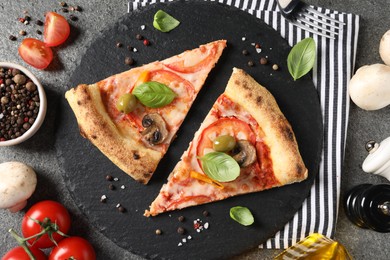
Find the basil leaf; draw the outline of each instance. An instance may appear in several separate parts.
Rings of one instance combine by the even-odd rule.
[[[240,206],[235,206],[237,207],[232,207],[230,210],[230,217],[237,222],[245,226],[248,226],[254,223],[254,218],[251,212],[248,208]]]
[[[314,39],[309,37],[304,39],[295,45],[291,50],[288,56],[287,63],[289,72],[295,81],[305,75],[313,68],[316,56],[316,45]]]
[[[172,30],[177,27],[180,23],[179,21],[170,15],[165,12],[161,10],[160,10],[156,12],[154,16],[153,26],[158,30],[162,32],[168,32]]]
[[[167,86],[163,84],[158,82],[150,81],[151,82],[146,82],[139,85],[132,91],[132,94],[136,96],[141,103],[147,107],[156,108],[162,107],[171,103],[176,96],[175,92],[174,92]]]
[[[211,152],[199,158],[202,164],[203,171],[205,172],[207,176],[214,180],[221,182],[227,182],[235,180],[240,174],[240,167],[236,161],[230,156],[225,153],[221,152]]]

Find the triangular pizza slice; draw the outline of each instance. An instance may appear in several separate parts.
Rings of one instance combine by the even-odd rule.
[[[145,216],[153,216],[168,211],[225,199],[232,196],[260,191],[301,181],[307,178],[308,171],[301,157],[294,133],[289,123],[279,108],[272,94],[241,69],[234,68],[225,91],[216,101],[196,133],[193,140],[168,178],[168,182],[164,184],[149,210],[145,210]],[[231,164],[232,158],[238,165],[237,175],[234,180],[223,181],[232,174],[231,169],[236,169],[235,164]]]
[[[71,107],[77,119],[81,134],[90,141],[117,166],[136,180],[144,184],[148,183],[158,164],[166,152],[198,93],[201,89],[209,73],[217,62],[226,46],[226,40],[218,40],[161,61],[157,61],[111,76],[92,85],[82,84],[66,92],[65,96]]]

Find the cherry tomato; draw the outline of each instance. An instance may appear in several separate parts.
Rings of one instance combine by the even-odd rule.
[[[20,246],[19,246],[7,252],[7,254],[2,257],[2,260],[30,260],[30,258],[23,248]],[[46,260],[47,258],[45,254],[40,250],[36,248],[30,248],[30,250],[34,256],[36,260]]]
[[[43,69],[47,67],[51,62],[53,58],[53,54],[51,49],[45,45],[46,44],[41,41],[36,39],[31,38],[27,38],[22,41],[22,42],[18,50],[19,54],[25,62],[34,67],[38,69]]]
[[[54,12],[48,12],[46,15],[45,19],[44,30],[44,43],[48,46],[52,47],[53,46],[57,46],[61,44],[66,41],[70,34],[70,28],[69,24],[66,19],[62,16]]]
[[[48,200],[39,202],[32,206],[26,213],[23,219],[22,224],[22,233],[25,238],[32,236],[42,231],[43,227],[39,224],[34,221],[35,220],[42,222],[47,218],[49,219],[52,224],[56,224],[61,232],[66,234],[69,230],[71,223],[69,214],[66,208],[61,204],[57,202]],[[33,238],[28,241],[30,245],[39,248],[47,248],[52,247],[55,245],[49,238],[48,234],[45,234],[38,239]],[[64,238],[64,237],[57,233],[53,232],[52,236],[57,243]]]
[[[49,256],[49,260],[63,260],[67,259],[88,260],[96,260],[96,255],[94,250],[90,243],[83,238],[74,236],[75,237],[70,237],[66,238],[59,242],[57,246],[52,250]]]

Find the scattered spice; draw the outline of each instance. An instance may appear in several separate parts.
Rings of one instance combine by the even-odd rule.
[[[247,55],[249,54],[248,50],[244,49],[242,52],[242,54],[246,56]]]
[[[268,61],[267,58],[263,57],[261,58],[260,59],[260,64],[265,65],[269,62]]]
[[[120,48],[124,45],[120,42],[117,42],[116,45],[117,48]]]
[[[119,178],[116,177],[112,180],[116,181],[119,181]]]
[[[108,175],[104,178],[108,181],[112,181],[113,180],[113,176],[109,175]]]
[[[67,7],[68,6],[66,2],[60,2],[60,5],[63,7]]]
[[[115,190],[115,186],[113,184],[109,184],[108,188],[111,190]]]
[[[255,43],[255,47],[256,49],[261,48],[260,44],[259,43]]]
[[[246,37],[242,37],[242,41],[246,41]]]
[[[145,30],[146,26],[144,25],[142,25],[140,26],[141,30]]]
[[[100,199],[100,202],[105,203],[106,203],[107,199],[107,196],[106,195],[102,195]]]
[[[127,48],[129,51],[133,51],[133,49],[131,45],[128,45]]]
[[[125,185],[120,185],[122,186],[119,188],[124,189],[126,188]]]
[[[82,8],[80,6],[76,6],[74,7],[75,11],[82,12]]]
[[[123,213],[127,211],[126,210],[123,206],[119,205],[121,206],[117,207],[119,212]]]
[[[202,215],[206,217],[210,215],[210,213],[206,210],[205,211],[204,210],[202,214],[204,214]]]
[[[22,23],[25,23],[26,20],[23,18],[18,18],[18,21]]]
[[[70,20],[75,21],[79,20],[78,19],[78,17],[72,14],[69,16]]]
[[[183,216],[179,216],[178,219],[178,221],[183,222],[185,221],[185,217]]]
[[[136,39],[138,40],[142,40],[145,38],[140,34],[136,34]]]
[[[156,235],[161,235],[162,233],[163,232],[159,229],[156,229],[155,232]]]
[[[37,25],[42,26],[43,24],[44,23],[40,20],[36,20],[35,23]]]
[[[276,64],[275,63],[272,67],[272,69],[276,71],[277,70],[279,69],[279,66]]]
[[[42,33],[42,31],[38,30],[36,30],[36,33],[39,35],[43,34]]]
[[[137,52],[139,51],[135,48],[133,48],[133,52]]]
[[[16,41],[17,39],[17,37],[13,35],[10,35],[9,38],[11,41]]]
[[[61,11],[65,13],[68,13],[69,11],[69,9],[67,8],[62,8]]]
[[[182,235],[186,233],[186,231],[183,227],[178,227],[177,232],[177,233]]]
[[[23,36],[25,36],[27,34],[26,31],[22,30],[18,32],[20,33],[19,34]]]
[[[125,60],[125,64],[128,65],[133,65],[134,63],[134,59],[133,59],[130,57],[126,57]],[[135,157],[137,156],[134,154],[134,159],[137,159]],[[138,156],[139,158],[139,155]]]
[[[247,64],[249,67],[253,67],[254,66],[254,62],[251,60],[250,61],[249,60]]]
[[[150,41],[146,39],[144,39],[143,43],[145,46],[149,46],[150,45]]]

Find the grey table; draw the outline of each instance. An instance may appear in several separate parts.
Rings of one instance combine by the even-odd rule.
[[[48,113],[43,126],[34,138],[21,145],[9,148],[0,148],[0,162],[14,160],[26,162],[33,166],[39,175],[39,183],[32,199],[34,201],[49,199],[57,200],[66,205],[72,214],[73,226],[70,232],[87,238],[93,245],[97,253],[98,259],[138,259],[140,258],[122,249],[102,235],[90,225],[70,197],[69,193],[63,183],[54,147],[53,132],[55,117],[55,99],[68,88],[67,83],[69,76],[75,69],[82,55],[91,41],[100,30],[126,13],[127,7],[127,0],[105,1],[92,0],[88,1],[72,1],[68,4],[77,4],[83,7],[84,11],[77,15],[79,20],[72,23],[77,27],[75,41],[55,49],[56,53],[56,63],[50,71],[40,71],[29,67],[32,71],[41,81],[47,91],[48,101]],[[386,179],[365,173],[361,169],[361,165],[366,155],[364,147],[366,141],[372,139],[380,141],[390,135],[390,107],[372,112],[363,111],[351,103],[350,117],[341,187],[341,197],[348,190],[356,185],[363,183],[389,183]],[[390,29],[390,18],[388,14],[390,7],[390,0],[345,0],[341,1],[329,0],[309,0],[308,3],[341,11],[352,12],[361,16],[361,20],[356,68],[363,65],[381,62],[378,52],[379,41],[384,32]],[[23,11],[27,10],[32,17],[43,19],[44,13],[50,10],[59,10],[60,6],[57,1],[9,0],[2,0],[0,4],[0,60],[23,64],[17,53],[18,42],[12,42],[8,38],[11,33],[17,35],[19,31],[25,27],[17,21],[17,17],[23,17]],[[340,206],[336,235],[336,239],[344,245],[355,259],[388,259],[390,235],[362,229],[355,226],[347,220],[343,208]],[[24,213],[12,214],[4,210],[0,210],[0,256],[4,255],[7,251],[16,246],[15,242],[6,231],[11,227],[20,232],[20,224]],[[280,250],[253,249],[236,259],[269,259],[278,254]],[[32,27],[27,27],[33,37],[37,35]]]

